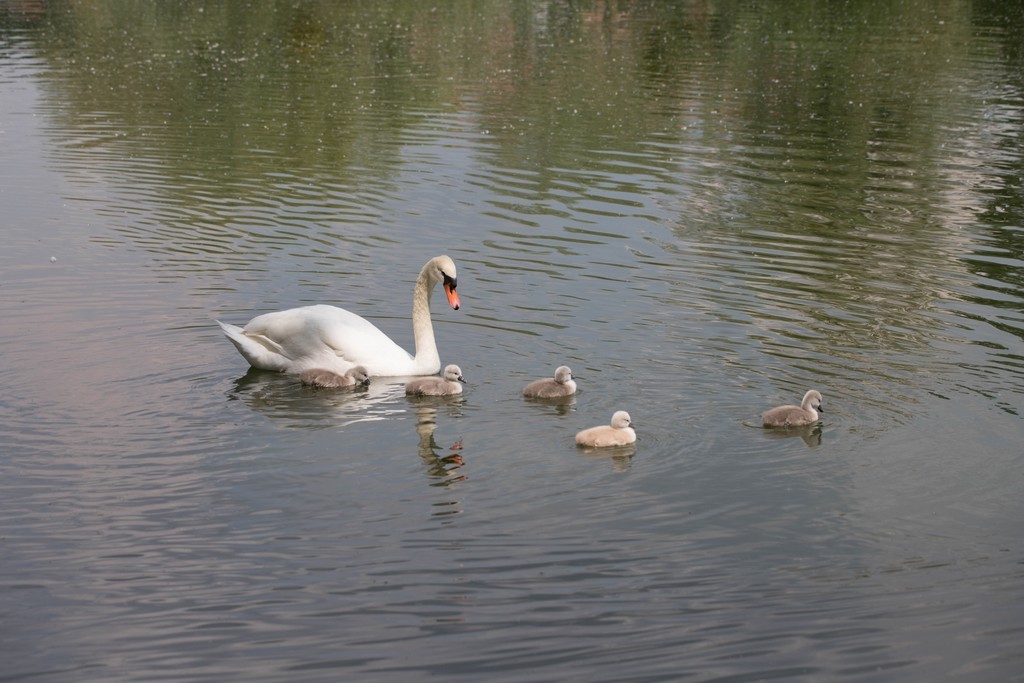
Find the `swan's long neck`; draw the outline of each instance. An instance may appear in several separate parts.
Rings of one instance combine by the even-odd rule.
[[[412,315],[415,346],[415,355],[414,360],[416,367],[428,374],[432,374],[440,370],[440,360],[436,345],[433,329],[430,308],[430,294],[434,283],[430,282],[426,267],[419,274],[414,291]]]

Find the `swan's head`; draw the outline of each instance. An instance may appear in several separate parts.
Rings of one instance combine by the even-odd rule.
[[[611,421],[611,426],[616,429],[623,429],[634,426],[630,416],[627,411],[618,411],[613,414]]]
[[[813,390],[809,390],[805,395],[802,401],[802,407],[806,409],[811,408],[819,412],[824,412],[823,407],[823,398],[819,391]]]
[[[435,282],[441,282],[450,306],[454,310],[459,310],[461,305],[457,292],[457,278],[456,267],[453,260],[448,255],[442,255],[434,258],[430,263],[431,271],[431,276]]]
[[[348,370],[347,375],[354,379],[356,384],[369,384],[370,380],[370,377],[365,367],[358,365]]]
[[[465,383],[461,370],[458,365],[451,364],[445,367],[443,375],[445,380],[452,382],[460,382]]]
[[[571,369],[567,366],[561,366],[556,369],[554,376],[555,381],[560,384],[564,384],[573,379],[573,375]]]

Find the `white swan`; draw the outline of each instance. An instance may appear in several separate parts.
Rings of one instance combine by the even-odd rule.
[[[779,406],[764,412],[761,416],[764,427],[782,427],[803,426],[816,423],[819,419],[819,411],[824,412],[822,395],[817,390],[810,390],[805,393],[800,406],[790,405]]]
[[[443,377],[432,377],[413,379],[406,384],[405,391],[407,395],[422,396],[443,396],[461,394],[463,390],[461,383],[465,382],[460,367],[451,363],[444,368]]]
[[[618,411],[613,414],[610,425],[602,425],[582,430],[575,435],[575,440],[578,446],[597,447],[622,446],[636,442],[636,435],[630,415],[625,411]]]
[[[320,368],[308,369],[299,374],[299,378],[302,383],[317,388],[345,388],[369,384],[370,378],[363,366],[355,366],[343,374],[339,374],[333,371]]]
[[[313,305],[260,315],[254,318],[243,328],[217,321],[228,338],[252,366],[259,369],[296,373],[316,368],[342,374],[357,365],[362,365],[370,376],[430,375],[439,371],[440,363],[430,313],[430,295],[435,285],[441,282],[451,307],[456,311],[461,307],[457,292],[456,266],[450,257],[443,255],[429,260],[419,273],[414,290],[412,316],[416,355],[412,356],[366,319],[344,309],[328,305]]]
[[[553,378],[547,378],[539,379],[529,383],[523,391],[523,395],[528,398],[553,398],[570,396],[576,393],[577,386],[571,370],[568,366],[560,366],[556,370]]]

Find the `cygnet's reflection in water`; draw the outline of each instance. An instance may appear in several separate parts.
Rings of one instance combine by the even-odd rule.
[[[529,403],[539,406],[549,406],[558,415],[562,416],[567,415],[571,412],[578,397],[574,394],[569,396],[545,398],[531,397],[525,397],[524,400]]]
[[[325,389],[303,385],[296,376],[250,368],[247,373],[236,380],[228,394],[229,400],[240,400],[254,411],[266,417],[293,421],[321,428],[344,426],[358,422],[382,420],[405,412],[405,406],[396,401],[404,392],[404,383],[372,377],[369,385],[332,389]]]
[[[615,472],[624,472],[630,469],[634,455],[636,454],[636,442],[622,446],[593,448],[587,448],[577,447],[576,450],[593,460],[606,459],[610,461]]]
[[[435,480],[431,485],[446,487],[465,480],[465,476],[458,472],[464,464],[461,438],[445,448],[437,444],[434,433],[438,426],[438,414],[443,411],[444,416],[452,418],[461,416],[462,397],[456,396],[449,397],[407,397],[409,402],[417,416],[418,452],[426,467],[428,476]]]
[[[762,429],[767,438],[776,439],[783,439],[797,437],[801,438],[807,447],[814,448],[821,445],[822,441],[822,424],[814,424],[798,427],[778,428]]]

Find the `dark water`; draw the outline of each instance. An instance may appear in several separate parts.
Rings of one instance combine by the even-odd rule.
[[[1024,190],[1024,14],[1015,3],[813,2],[172,3],[0,2],[0,388],[0,680],[492,681],[837,680],[1024,679]],[[412,281],[425,259],[445,252],[458,262],[462,311],[433,306],[443,362],[458,362],[470,383],[461,400],[408,401],[396,382],[349,394],[311,391],[282,376],[250,371],[213,323],[309,302],[333,302],[367,316],[409,349]],[[781,433],[756,428],[758,412],[817,387],[826,397],[821,427]],[[635,448],[586,454],[571,437],[623,407],[639,425]],[[524,402],[521,387],[564,363],[573,367],[582,390],[568,405]]]

